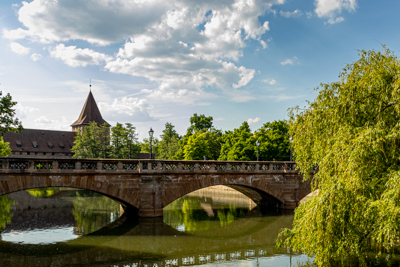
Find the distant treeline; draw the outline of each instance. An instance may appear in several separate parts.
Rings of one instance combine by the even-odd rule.
[[[275,159],[279,161],[289,160],[290,156],[289,130],[288,122],[284,120],[264,123],[262,127],[252,132],[247,122],[243,122],[239,128],[223,132],[213,126],[213,117],[195,114],[190,119],[190,124],[185,135],[181,136],[175,131],[175,126],[168,122],[165,124],[165,128],[159,138],[152,138],[152,152],[156,154],[156,159],[201,160],[205,157],[210,160],[238,160],[253,161],[257,160],[257,148],[256,141],[260,141],[259,150],[259,159],[266,161]],[[128,123],[124,125],[118,123],[113,127],[109,128],[105,125],[99,126],[95,123],[91,123],[83,132],[77,134],[72,151],[77,158],[129,158],[129,149],[133,159],[137,153],[150,153],[150,139],[146,138],[142,142],[138,141],[135,127]],[[131,140],[128,139],[128,133],[132,136]]]

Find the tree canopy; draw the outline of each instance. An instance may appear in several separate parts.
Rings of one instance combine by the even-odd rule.
[[[14,132],[20,133],[23,129],[22,125],[18,118],[15,118],[15,108],[12,108],[18,103],[14,101],[12,101],[12,96],[8,93],[7,95],[3,96],[2,95],[2,91],[0,91],[0,128],[1,136],[3,136],[5,132],[11,131]]]
[[[335,266],[348,260],[356,259],[359,265],[367,265],[366,257],[374,253],[392,253],[397,248],[400,237],[400,84],[400,62],[392,52],[384,48],[382,52],[370,51],[360,51],[358,60],[346,66],[340,74],[337,82],[321,84],[318,97],[304,110],[297,107],[291,111],[290,131],[294,137],[294,146],[296,160],[305,177],[309,178],[309,172],[314,166],[318,166],[318,172],[314,177],[313,190],[319,190],[319,194],[296,209],[292,230],[286,229],[280,237],[286,237],[284,244],[296,251],[301,251],[309,255],[315,256],[315,263],[320,266]]]
[[[136,153],[140,151],[140,146],[137,141],[136,130],[130,123],[126,123],[125,126],[119,123],[111,129],[105,124],[99,126],[96,122],[90,122],[88,126],[85,127],[83,131],[78,131],[74,141],[74,145],[71,150],[74,154],[74,158],[118,158],[125,159],[129,158],[129,146],[131,146],[131,158],[135,158]],[[128,141],[128,134],[132,134],[132,140]]]

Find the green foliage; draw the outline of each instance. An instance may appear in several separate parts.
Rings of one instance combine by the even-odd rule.
[[[191,126],[188,128],[187,133],[191,133],[192,134],[199,131],[206,131],[209,129],[213,128],[213,117],[209,116],[210,117],[206,117],[204,114],[198,115],[195,112],[192,117],[190,119]]]
[[[60,189],[55,187],[51,188],[39,188],[26,190],[29,194],[35,197],[40,198],[46,198],[51,197],[56,194],[60,192]]]
[[[150,153],[150,138],[145,138],[140,144],[141,151],[139,152],[144,153]],[[156,154],[157,159],[159,154],[159,143],[160,141],[156,138],[153,137],[151,141],[152,147],[152,154]]]
[[[106,124],[98,126],[96,122],[90,122],[88,126],[85,127],[83,131],[78,131],[75,138],[74,145],[71,150],[74,154],[74,158],[107,158],[108,151],[110,150],[110,140],[109,129]]]
[[[8,93],[6,96],[2,96],[2,91],[0,91],[0,128],[1,136],[3,136],[5,132],[6,132],[10,131],[19,133],[23,131],[23,128],[21,122],[17,119],[19,118],[14,118],[15,114],[15,110],[13,107],[18,103],[14,101],[12,101],[12,96]]]
[[[167,122],[165,125],[165,129],[163,130],[163,134],[159,137],[162,137],[157,146],[157,149],[156,158],[161,159],[172,159],[174,155],[178,152],[179,148],[179,141],[181,138],[174,128],[176,127],[170,123]]]
[[[256,141],[260,140],[259,155],[259,159],[266,161],[275,159],[279,161],[289,160],[289,155],[290,147],[288,131],[289,127],[287,121],[273,121],[275,122],[265,124],[253,134],[247,122],[244,122],[241,127],[232,131],[228,131],[222,136],[223,144],[221,148],[221,153],[218,159],[221,160],[238,160],[253,161],[257,160],[257,150]]]
[[[125,159],[129,158],[129,150],[131,150],[131,158],[135,158],[136,154],[140,151],[140,146],[137,139],[136,128],[129,123],[125,123],[125,126],[117,122],[117,125],[111,128],[111,144],[109,156],[111,158],[121,159]],[[127,138],[130,133],[133,136],[131,141]]]
[[[335,266],[355,258],[360,266],[366,266],[367,255],[373,253],[393,253],[398,246],[400,238],[400,94],[399,59],[385,48],[383,52],[369,51],[360,51],[360,59],[344,68],[340,76],[340,81],[327,84],[320,84],[318,96],[305,111],[295,107],[291,113],[291,125],[290,130],[294,135],[294,148],[298,165],[308,179],[311,167],[318,165],[319,171],[314,177],[314,190],[319,189],[319,194],[297,208],[292,230],[287,229],[282,232],[280,242],[296,251],[300,251],[315,256],[315,263],[320,266]]]
[[[6,226],[8,224],[11,222],[11,219],[13,215],[11,211],[11,207],[14,202],[6,195],[2,195],[1,197],[0,195],[0,231],[2,231]]]
[[[106,124],[99,126],[94,122],[90,122],[88,126],[85,127],[83,131],[78,131],[77,135],[76,135],[73,148],[71,150],[74,154],[74,158],[118,158],[125,159],[129,158],[129,148],[131,145],[131,158],[135,158],[136,153],[140,151],[140,145],[138,144],[136,130],[130,123],[126,123],[125,126],[119,123],[110,129]],[[132,141],[128,141],[128,134],[132,134]]]
[[[0,136],[0,156],[7,156],[11,154],[11,148],[9,146],[9,142],[4,142],[3,138],[4,137]]]
[[[218,130],[213,127],[213,119],[211,116],[209,118],[202,114],[198,116],[196,112],[190,119],[191,125],[188,129],[186,134],[179,142],[179,151],[175,154],[174,159],[195,160],[202,160],[205,155],[209,159],[217,160],[220,154],[222,142],[222,134],[221,130]]]
[[[118,203],[111,199],[91,191],[76,191],[76,197],[73,198],[73,210],[72,212],[76,222],[76,229],[79,234],[86,235],[95,231],[112,222],[112,216],[114,219],[119,217],[119,209],[120,205]]]

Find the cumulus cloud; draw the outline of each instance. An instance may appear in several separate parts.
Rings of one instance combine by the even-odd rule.
[[[40,60],[42,57],[42,55],[40,54],[35,53],[31,55],[31,59],[34,61]]]
[[[263,80],[262,81],[262,82],[267,83],[271,85],[277,84],[275,83],[278,82],[274,79],[265,79]]]
[[[11,43],[10,44],[10,49],[15,53],[19,55],[25,55],[29,53],[30,49],[30,48],[25,47],[19,44],[20,43],[13,42]]]
[[[295,17],[301,16],[303,13],[298,9],[297,9],[292,12],[288,11],[284,12],[286,11],[280,11],[279,13],[281,16],[286,18]]]
[[[30,113],[38,112],[39,110],[39,109],[32,107],[27,106],[23,106],[21,103],[17,103],[15,106],[15,111],[16,109],[17,116],[19,119],[23,119],[27,117],[27,115],[32,114]]]
[[[50,50],[50,55],[55,58],[63,60],[66,64],[72,67],[84,66],[91,65],[97,65],[101,64],[101,62],[105,61],[109,61],[112,59],[111,57],[101,53],[99,53],[87,48],[83,49],[78,48],[75,46],[69,46],[67,47],[63,44],[59,44],[54,48]]]
[[[67,118],[63,116],[62,115],[61,120],[58,120],[50,119],[46,116],[42,116],[40,117],[35,119],[34,121],[37,127],[38,128],[43,129],[62,130],[70,130],[70,126],[72,122],[67,120]]]
[[[59,44],[49,50],[52,57],[60,59],[71,67],[105,64],[104,69],[111,72],[144,77],[158,85],[157,94],[168,92],[174,95],[183,95],[196,97],[198,93],[204,95],[203,88],[219,88],[225,90],[243,88],[254,78],[255,70],[246,68],[235,63],[244,55],[242,51],[250,41],[256,41],[266,50],[267,44],[262,38],[270,29],[268,21],[260,21],[259,17],[269,11],[273,5],[282,4],[284,0],[225,0],[217,1],[207,0],[203,1],[187,0],[145,0],[78,0],[74,1],[66,0],[51,1],[45,0],[33,0],[22,4],[18,11],[18,18],[25,28],[3,30],[3,38],[14,39],[29,38],[34,41],[45,43],[81,40],[98,45],[106,45],[124,42],[120,49],[111,55],[100,53],[91,49]]]
[[[18,18],[27,29],[26,31],[20,28],[15,30],[3,31],[3,37],[11,39],[17,39],[24,38],[28,36],[43,43],[58,41],[66,41],[76,39],[83,40],[101,45],[107,45],[112,43],[119,42],[123,39],[135,34],[142,33],[146,27],[160,20],[160,18],[168,9],[174,6],[167,1],[160,1],[154,0],[144,1],[138,0],[128,1],[122,0],[118,1],[112,0],[79,0],[75,1],[65,0],[52,1],[44,0],[36,0],[29,2],[22,2],[22,6],[18,11]]]
[[[287,64],[292,65],[294,65],[297,60],[297,57],[296,56],[291,59],[287,59],[279,63],[282,65],[289,65]]]
[[[328,18],[328,23],[331,24],[338,23],[344,21],[344,17],[336,17],[343,11],[341,10],[346,10],[351,12],[356,10],[357,2],[356,0],[316,0],[315,3],[316,8],[315,9],[316,14],[321,18]]]
[[[259,119],[261,118],[257,117],[253,119],[251,118],[250,117],[247,121],[249,125],[252,125],[257,123],[261,120]]]
[[[122,118],[121,115],[126,117],[124,118],[130,118],[126,121],[134,121],[138,122],[155,120],[150,116],[149,112],[152,108],[148,103],[147,99],[141,99],[133,97],[123,97],[116,99],[110,104],[104,102],[100,102],[98,104],[102,114],[110,118],[117,117],[120,119]]]

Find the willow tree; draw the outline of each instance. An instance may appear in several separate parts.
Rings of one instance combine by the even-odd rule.
[[[304,110],[297,108],[292,109],[290,129],[294,137],[293,146],[298,164],[306,179],[310,178],[309,173],[314,166],[318,166],[318,173],[314,176],[313,190],[319,190],[319,194],[297,208],[292,229],[286,229],[279,235],[284,244],[294,250],[315,256],[315,263],[320,266],[335,266],[346,261],[356,259],[359,265],[367,265],[367,256],[385,253],[389,256],[397,250],[400,238],[400,63],[397,57],[390,51],[385,48],[381,52],[371,51],[359,51],[360,59],[346,66],[339,76],[339,81],[327,84],[320,84],[318,97]]]

